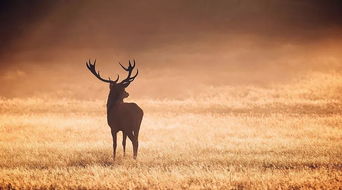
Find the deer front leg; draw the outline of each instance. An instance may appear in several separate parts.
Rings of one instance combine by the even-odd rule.
[[[115,160],[116,153],[117,141],[117,131],[112,130],[111,133],[112,133],[113,141],[113,159]]]
[[[123,132],[122,147],[123,145],[123,156],[125,156],[126,144],[126,140],[127,136],[125,132]]]

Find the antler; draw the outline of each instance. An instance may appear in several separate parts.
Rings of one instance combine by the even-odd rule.
[[[120,64],[122,63],[119,63],[122,68],[126,71],[128,72],[128,74],[127,78],[120,82],[120,84],[124,85],[126,87],[135,79],[138,74],[138,68],[136,73],[132,78],[131,76],[132,72],[135,67],[135,60],[133,60],[133,66],[129,60],[129,65],[126,69],[123,65]]]
[[[100,75],[99,71],[96,72],[95,68],[96,60],[95,60],[93,64],[92,64],[90,60],[87,62],[86,63],[87,68],[92,72],[90,73],[92,73],[100,80],[104,82],[111,83],[116,83],[119,79],[119,74],[116,80],[114,81],[110,79],[110,78],[109,76],[109,80],[103,79]]]

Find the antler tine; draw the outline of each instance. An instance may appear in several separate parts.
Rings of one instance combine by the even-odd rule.
[[[126,87],[133,81],[138,74],[138,69],[137,72],[132,78],[131,76],[132,72],[135,67],[136,63],[135,65],[135,60],[133,60],[133,65],[132,65],[130,60],[129,59],[129,64],[127,68],[126,68],[122,65],[120,64],[122,63],[119,63],[124,70],[128,72],[128,74],[127,78],[120,82],[120,84],[122,84]]]
[[[109,80],[104,79],[100,76],[100,72],[98,70],[96,73],[96,58],[93,64],[91,63],[90,58],[87,63],[86,61],[86,65],[87,67],[90,71],[92,73],[100,80],[104,82],[111,83],[116,83],[119,79],[119,75],[115,81],[111,80],[109,76]]]
[[[133,66],[130,61],[129,59],[129,64],[127,68],[125,68],[119,61],[120,66],[126,71],[133,70],[135,67],[135,60],[133,60]]]
[[[132,71],[135,67],[135,60],[133,58],[133,66],[129,60],[129,67]]]
[[[117,79],[114,81],[113,82],[117,83],[119,79],[119,75],[117,75]]]
[[[130,68],[125,68],[119,61],[120,66],[126,71],[130,71],[128,69]]]
[[[132,82],[138,74],[138,68],[136,74],[132,77],[129,78],[129,81]]]
[[[110,80],[116,83],[119,79],[119,75],[118,75],[116,80],[114,81],[110,79],[112,78],[108,77],[109,79]]]
[[[135,59],[133,59],[133,67],[134,69],[136,62],[135,64]]]

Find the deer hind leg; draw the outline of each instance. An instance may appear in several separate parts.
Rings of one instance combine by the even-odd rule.
[[[123,130],[123,137],[122,141],[123,151],[123,156],[125,156],[126,148],[126,140],[127,136],[125,132]]]
[[[139,138],[138,140],[139,134],[139,129],[133,131],[133,135],[135,139],[136,146],[135,153],[135,159],[136,159],[138,151],[139,143]]]
[[[130,131],[127,135],[132,142],[133,148],[133,158],[135,159],[137,158],[138,146],[138,140],[137,136],[133,135],[132,131],[131,133]]]
[[[112,135],[113,139],[113,159],[115,160],[116,153],[117,143],[117,131],[111,130]]]

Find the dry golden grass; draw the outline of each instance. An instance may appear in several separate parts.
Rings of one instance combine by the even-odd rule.
[[[244,87],[211,87],[200,95],[183,100],[135,100],[146,110],[140,133],[140,147],[137,161],[132,159],[132,146],[128,143],[128,155],[123,158],[121,145],[118,148],[118,159],[112,162],[112,142],[109,128],[106,123],[105,108],[105,100],[92,101],[31,99],[0,99],[0,188],[49,189],[161,189],[342,189],[342,99],[341,95],[342,83],[342,75],[336,74],[315,74],[290,84],[273,86],[268,88]]]

